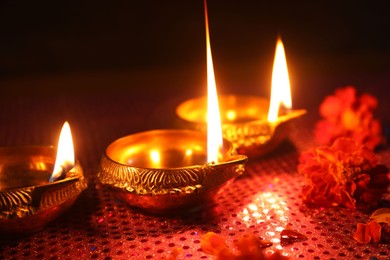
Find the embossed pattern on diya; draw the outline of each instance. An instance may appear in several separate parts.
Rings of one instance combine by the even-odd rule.
[[[115,191],[120,197],[125,199],[131,205],[151,210],[163,211],[169,209],[203,204],[212,199],[213,195],[235,178],[244,172],[243,165],[246,161],[246,156],[236,154],[231,144],[225,140],[222,162],[214,163],[206,163],[205,148],[206,150],[205,135],[200,132],[188,130],[155,130],[124,137],[117,140],[110,144],[101,160],[101,169],[98,175],[100,182]]]
[[[306,110],[295,110],[287,111],[283,114],[279,116],[277,121],[273,123],[268,122],[267,117],[269,102],[267,99],[253,96],[221,95],[219,98],[223,136],[232,143],[239,152],[249,156],[257,156],[266,154],[273,150],[286,138],[291,122],[305,114]],[[177,107],[176,112],[179,118],[183,119],[197,129],[204,131],[206,118],[205,119],[206,97],[201,97],[188,100],[182,103]]]
[[[64,178],[53,182],[49,182],[50,175],[54,165],[55,155],[55,151],[53,147],[45,146],[18,146],[16,147],[4,147],[0,148],[0,160],[1,164],[0,175],[0,233],[16,236],[28,234],[43,228],[46,224],[58,216],[72,205],[74,201],[83,190],[87,188],[87,183],[83,175],[83,171],[78,161],[75,166],[65,174]]]

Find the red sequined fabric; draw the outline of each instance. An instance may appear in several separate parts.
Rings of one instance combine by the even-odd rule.
[[[158,127],[179,127],[175,122],[174,108],[183,99],[171,101],[158,107],[142,106],[138,103],[125,102],[124,98],[111,97],[112,101],[103,103],[98,99],[89,99],[62,97],[53,102],[43,97],[36,102],[23,99],[4,105],[0,113],[1,126],[0,131],[0,138],[2,145],[35,144],[45,145],[55,143],[64,120],[68,120],[71,125],[77,158],[79,159],[89,180],[89,187],[65,214],[48,225],[44,230],[30,236],[12,240],[2,237],[0,252],[0,259],[163,259],[178,251],[178,259],[213,259],[201,250],[201,237],[208,232],[214,232],[226,238],[226,243],[230,247],[245,234],[250,233],[273,242],[272,246],[265,248],[266,253],[278,252],[293,259],[370,259],[389,259],[390,250],[387,244],[377,243],[360,244],[352,238],[358,222],[367,223],[369,213],[345,208],[309,208],[303,203],[300,195],[304,184],[303,176],[297,173],[298,158],[300,153],[314,147],[313,136],[313,119],[308,116],[298,120],[290,133],[290,141],[284,143],[273,153],[260,158],[249,158],[245,173],[223,192],[217,196],[214,204],[209,208],[196,212],[189,212],[180,217],[168,217],[149,215],[130,207],[113,197],[111,193],[101,187],[96,180],[100,158],[108,144],[121,136]],[[307,240],[285,244],[281,243],[281,232],[287,227],[307,236]],[[379,152],[381,162],[390,162],[390,149]],[[161,111],[169,111],[162,115]]]
[[[116,120],[125,119],[120,117],[105,117],[92,121],[84,121],[78,125],[73,122],[73,130],[76,147],[90,181],[88,189],[79,198],[71,209],[40,232],[17,240],[9,240],[2,236],[0,259],[160,259],[168,257],[174,252],[178,252],[178,259],[212,259],[212,256],[205,254],[201,249],[201,237],[208,232],[214,232],[224,237],[229,247],[245,234],[251,233],[272,242],[272,246],[265,249],[269,253],[278,251],[283,255],[300,259],[349,259],[358,258],[389,259],[390,253],[389,245],[378,243],[359,244],[352,238],[358,222],[366,222],[369,214],[345,208],[309,208],[302,203],[301,192],[305,180],[297,172],[298,157],[300,152],[312,147],[312,120],[305,118],[298,121],[290,135],[290,142],[285,142],[273,153],[261,158],[250,158],[245,174],[239,178],[222,193],[218,195],[213,205],[198,212],[189,212],[179,217],[164,217],[145,214],[125,204],[113,197],[111,193],[101,187],[96,181],[99,159],[104,150],[105,142],[118,137],[120,130],[104,130],[112,134],[102,138],[98,131],[94,131],[96,125],[119,124]],[[286,244],[281,243],[281,232],[287,227],[305,235],[309,239]],[[21,137],[41,141],[44,135],[40,126],[33,126],[32,133],[18,131]],[[46,108],[45,103],[36,107],[32,117],[22,122],[32,125],[38,114]],[[390,162],[390,149],[380,152],[382,161]],[[11,136],[7,141],[15,143],[15,133],[2,131],[2,136]],[[123,122],[122,128],[130,127],[131,122]],[[60,127],[62,122],[58,119],[58,124],[51,124]]]

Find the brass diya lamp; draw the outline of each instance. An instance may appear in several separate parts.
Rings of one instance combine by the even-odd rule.
[[[207,9],[205,5],[207,48],[207,71],[208,91],[207,114],[208,121],[207,128],[207,135],[203,132],[192,130],[155,130],[134,134],[118,139],[109,145],[101,161],[101,169],[98,176],[101,183],[115,192],[118,197],[131,205],[153,213],[172,214],[187,212],[190,210],[197,209],[210,203],[215,195],[218,194],[238,176],[244,173],[244,167],[247,157],[243,155],[237,155],[232,143],[222,137],[218,102],[212,61],[207,22]]]
[[[221,95],[219,98],[223,136],[232,143],[239,153],[249,156],[260,156],[268,153],[275,149],[279,144],[287,138],[289,130],[293,122],[298,118],[305,114],[306,110],[287,110],[282,114],[278,116],[276,122],[271,122],[267,120],[267,114],[270,101],[264,98],[246,95]],[[200,97],[185,101],[178,106],[176,110],[177,115],[188,123],[194,128],[201,131],[205,131],[206,121],[204,114],[207,101],[205,97]]]
[[[272,79],[271,101],[261,97],[240,95],[227,95],[219,96],[219,102],[221,114],[222,129],[224,138],[232,142],[235,148],[241,153],[250,156],[259,156],[268,153],[276,148],[287,136],[292,122],[306,113],[304,109],[298,110],[291,110],[291,99],[290,86],[284,49],[281,39],[278,39],[276,50]],[[207,103],[206,97],[200,97],[185,101],[177,107],[176,112],[179,117],[197,129],[204,130],[207,121],[205,115]]]
[[[117,139],[108,146],[101,160],[101,169],[98,175],[99,181],[106,187],[113,191],[117,197],[131,205],[153,213],[166,214],[172,214],[198,208],[207,204],[238,176],[244,172],[244,167],[247,157],[243,155],[237,155],[230,141],[224,140],[223,148],[219,155],[221,160],[216,163],[207,163],[207,141],[206,135],[198,131],[190,130],[171,130],[153,130],[130,135]]]
[[[2,238],[5,239],[27,235],[42,229],[51,221],[55,219],[69,208],[83,190],[87,188],[87,183],[83,175],[83,171],[79,162],[74,162],[74,155],[69,155],[72,159],[62,158],[64,144],[59,141],[58,150],[51,146],[24,146],[0,147],[0,233]],[[60,139],[65,135],[62,133]]]
[[[222,134],[218,103],[211,52],[207,16],[207,8],[205,4],[206,29],[207,73],[207,110],[202,111],[202,116],[207,116],[207,134],[193,130],[154,130],[131,135],[118,139],[109,145],[101,161],[101,169],[98,175],[100,182],[109,189],[113,190],[118,197],[131,205],[154,213],[171,214],[185,212],[206,205],[238,176],[244,172],[244,167],[247,157],[243,155],[237,155],[232,143],[222,138]]]

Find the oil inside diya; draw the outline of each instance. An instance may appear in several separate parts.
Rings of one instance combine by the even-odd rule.
[[[261,97],[238,95],[219,95],[219,103],[222,125],[223,136],[232,143],[238,152],[250,156],[259,156],[270,152],[276,148],[282,141],[286,139],[291,122],[305,114],[306,110],[286,110],[280,114],[276,122],[270,122],[267,120],[269,104],[269,100]],[[176,112],[179,118],[189,123],[196,129],[203,131],[206,129],[206,117],[207,101],[206,97],[200,97],[185,101],[177,107]]]
[[[0,232],[3,238],[18,237],[30,234],[40,230],[48,223],[56,218],[68,209],[73,203],[82,191],[87,188],[87,183],[83,176],[83,171],[78,161],[73,168],[66,172],[60,180],[49,182],[50,177],[54,167],[56,153],[56,149],[50,146],[16,146],[12,147],[0,147]]]
[[[114,192],[117,197],[129,204],[152,213],[165,214],[176,214],[186,210],[198,208],[211,202],[214,196],[219,193],[238,176],[244,172],[244,167],[247,157],[243,155],[237,155],[230,141],[224,140],[221,162],[215,163],[207,163],[207,142],[206,135],[198,131],[190,130],[152,130],[123,137],[115,141],[108,146],[101,160],[101,167],[98,178],[102,184]]]

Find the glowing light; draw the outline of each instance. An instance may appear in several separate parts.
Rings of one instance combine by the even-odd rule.
[[[159,151],[155,150],[151,150],[153,151],[150,151],[150,158],[152,162],[152,165],[155,167],[159,167],[161,162],[161,157]]]
[[[270,105],[268,115],[268,121],[273,122],[277,120],[279,112],[280,105],[284,105],[286,108],[291,109],[292,107],[290,84],[286,59],[284,48],[281,38],[278,38],[276,48],[273,69],[272,73],[271,94]]]
[[[265,233],[269,236],[275,236],[276,233],[272,231],[268,231]]]
[[[52,182],[56,180],[61,177],[64,173],[74,167],[75,161],[74,154],[74,150],[71,132],[70,127],[68,122],[65,122],[63,126],[61,131],[57,148],[57,154],[54,169],[49,181]]]
[[[253,217],[257,219],[261,217],[262,215],[258,212],[254,212],[252,215]]]
[[[232,121],[233,121],[237,118],[237,114],[236,111],[232,110],[230,110],[226,112],[226,116],[227,120]]]
[[[209,31],[208,18],[207,5],[206,0],[204,0],[205,23],[206,33],[206,43],[207,65],[207,130],[207,150],[208,162],[213,162],[217,163],[219,159],[220,152],[222,148],[222,134],[220,114],[218,100],[216,84],[215,79],[214,72],[211,49]]]
[[[278,250],[282,250],[284,248],[280,245],[281,244],[277,245],[274,247]],[[275,238],[273,242],[271,239],[271,242],[278,243],[280,243],[280,239]],[[282,254],[287,257],[289,255],[287,254]]]
[[[274,229],[279,232],[280,232],[284,230],[285,228],[281,226],[279,226]]]
[[[274,232],[280,230],[280,227],[285,226],[288,222],[289,218],[287,213],[289,210],[286,202],[281,199],[278,195],[271,192],[262,192],[257,195],[251,203],[244,207],[240,214],[243,221],[247,223],[248,226],[254,223],[268,223],[268,226],[275,226],[275,230],[269,230]]]
[[[249,204],[248,207],[249,209],[253,211],[257,211],[258,209],[258,207],[257,206],[253,204]]]

